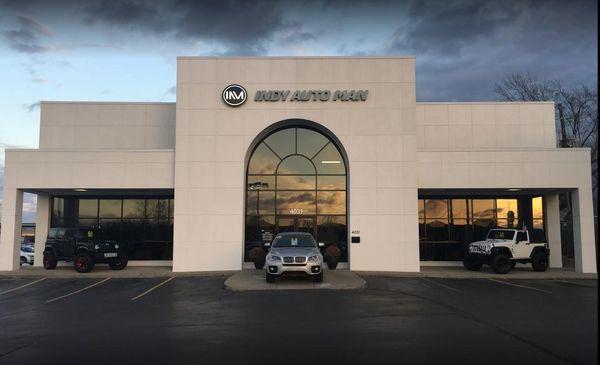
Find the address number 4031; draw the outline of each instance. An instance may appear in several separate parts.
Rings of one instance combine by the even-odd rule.
[[[289,213],[292,214],[303,214],[303,209],[301,208],[291,208],[290,210],[289,208]]]

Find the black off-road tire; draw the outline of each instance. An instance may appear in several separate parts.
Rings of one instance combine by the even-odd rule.
[[[86,273],[91,272],[94,266],[94,260],[90,254],[83,252],[78,254],[77,254],[74,259],[74,267],[77,272],[82,273]]]
[[[52,270],[56,268],[57,264],[57,260],[54,254],[50,251],[46,251],[43,255],[43,267],[47,270]]]
[[[323,281],[323,274],[322,270],[319,274],[315,275],[312,276],[312,278],[313,282],[318,283],[322,283]]]
[[[539,251],[533,255],[532,260],[532,267],[534,271],[539,272],[543,272],[547,270],[549,265],[549,259],[547,254],[543,252]]]
[[[473,255],[469,254],[468,254],[464,257],[463,261],[463,265],[467,270],[472,271],[478,271],[482,268],[483,264],[483,262],[479,259]]]
[[[265,276],[267,284],[268,283],[274,283],[276,278],[275,275],[269,274],[271,273],[266,272],[266,276]]]
[[[119,253],[117,257],[109,262],[109,267],[113,270],[120,270],[124,269],[127,265],[128,263],[128,259],[125,253]]]
[[[498,274],[506,274],[511,271],[512,267],[512,260],[508,255],[500,253],[495,255],[491,260],[490,264],[494,272]]]

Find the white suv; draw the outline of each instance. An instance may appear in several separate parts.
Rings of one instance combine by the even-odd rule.
[[[483,264],[489,264],[496,273],[501,274],[506,274],[514,267],[516,263],[531,263],[534,271],[546,271],[549,264],[549,255],[550,253],[547,242],[531,242],[528,231],[509,229],[493,229],[488,232],[487,238],[483,241],[474,242],[469,245],[469,249],[463,261],[464,266],[469,270],[474,271],[480,270]]]
[[[266,281],[270,283],[275,281],[276,278],[283,275],[296,274],[304,275],[312,278],[314,282],[323,282],[323,257],[318,248],[325,246],[320,243],[318,245],[312,235],[308,233],[298,232],[286,232],[277,235],[270,246],[269,254],[267,254],[265,268]]]

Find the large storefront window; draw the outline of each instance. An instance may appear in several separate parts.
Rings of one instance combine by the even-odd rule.
[[[318,242],[337,245],[342,252],[341,261],[347,261],[346,182],[346,164],[338,148],[330,138],[312,129],[292,127],[280,130],[268,136],[256,146],[248,163],[246,202],[245,257],[248,261],[248,252],[253,247],[262,245],[279,232],[294,231],[302,231],[312,233]]]
[[[419,199],[419,219],[420,257],[422,261],[451,261],[462,260],[468,244],[474,241],[485,239],[489,230],[496,227],[509,228],[519,228],[523,226],[520,220],[518,199],[496,199],[492,198],[478,199],[457,198],[449,199]]]
[[[54,197],[53,201],[52,214],[52,227],[66,227],[71,226],[85,228],[101,229],[105,238],[117,240],[127,249],[131,260],[171,260],[173,248],[173,210],[174,202],[172,197],[150,198],[89,198],[67,197]]]

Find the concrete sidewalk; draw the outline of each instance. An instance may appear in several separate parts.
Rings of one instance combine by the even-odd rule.
[[[425,277],[455,279],[479,279],[483,278],[510,279],[538,279],[542,280],[593,279],[597,279],[597,274],[588,274],[578,273],[571,269],[549,269],[545,272],[536,272],[532,270],[531,265],[518,265],[507,274],[503,275],[494,273],[489,266],[485,266],[479,271],[467,271],[463,266],[449,267],[425,266],[421,267],[421,272],[408,273],[406,272],[385,272],[363,271],[355,271],[358,275],[365,276],[394,277]]]
[[[330,270],[324,269],[324,281],[321,283],[314,283],[309,278],[297,277],[290,277],[278,278],[275,283],[267,283],[265,279],[265,270],[243,270],[234,274],[225,281],[225,286],[229,289],[235,291],[268,290],[287,290],[310,289],[326,289],[341,290],[360,289],[365,288],[366,282],[363,278],[348,270]]]
[[[115,278],[144,278],[161,277],[184,276],[228,276],[234,273],[234,271],[202,272],[173,272],[171,266],[130,266],[122,270],[112,270],[106,265],[96,265],[90,273],[77,273],[72,266],[60,266],[53,270],[46,270],[41,267],[23,266],[20,270],[14,271],[0,271],[0,277],[36,277],[59,278],[104,278],[108,277]]]

